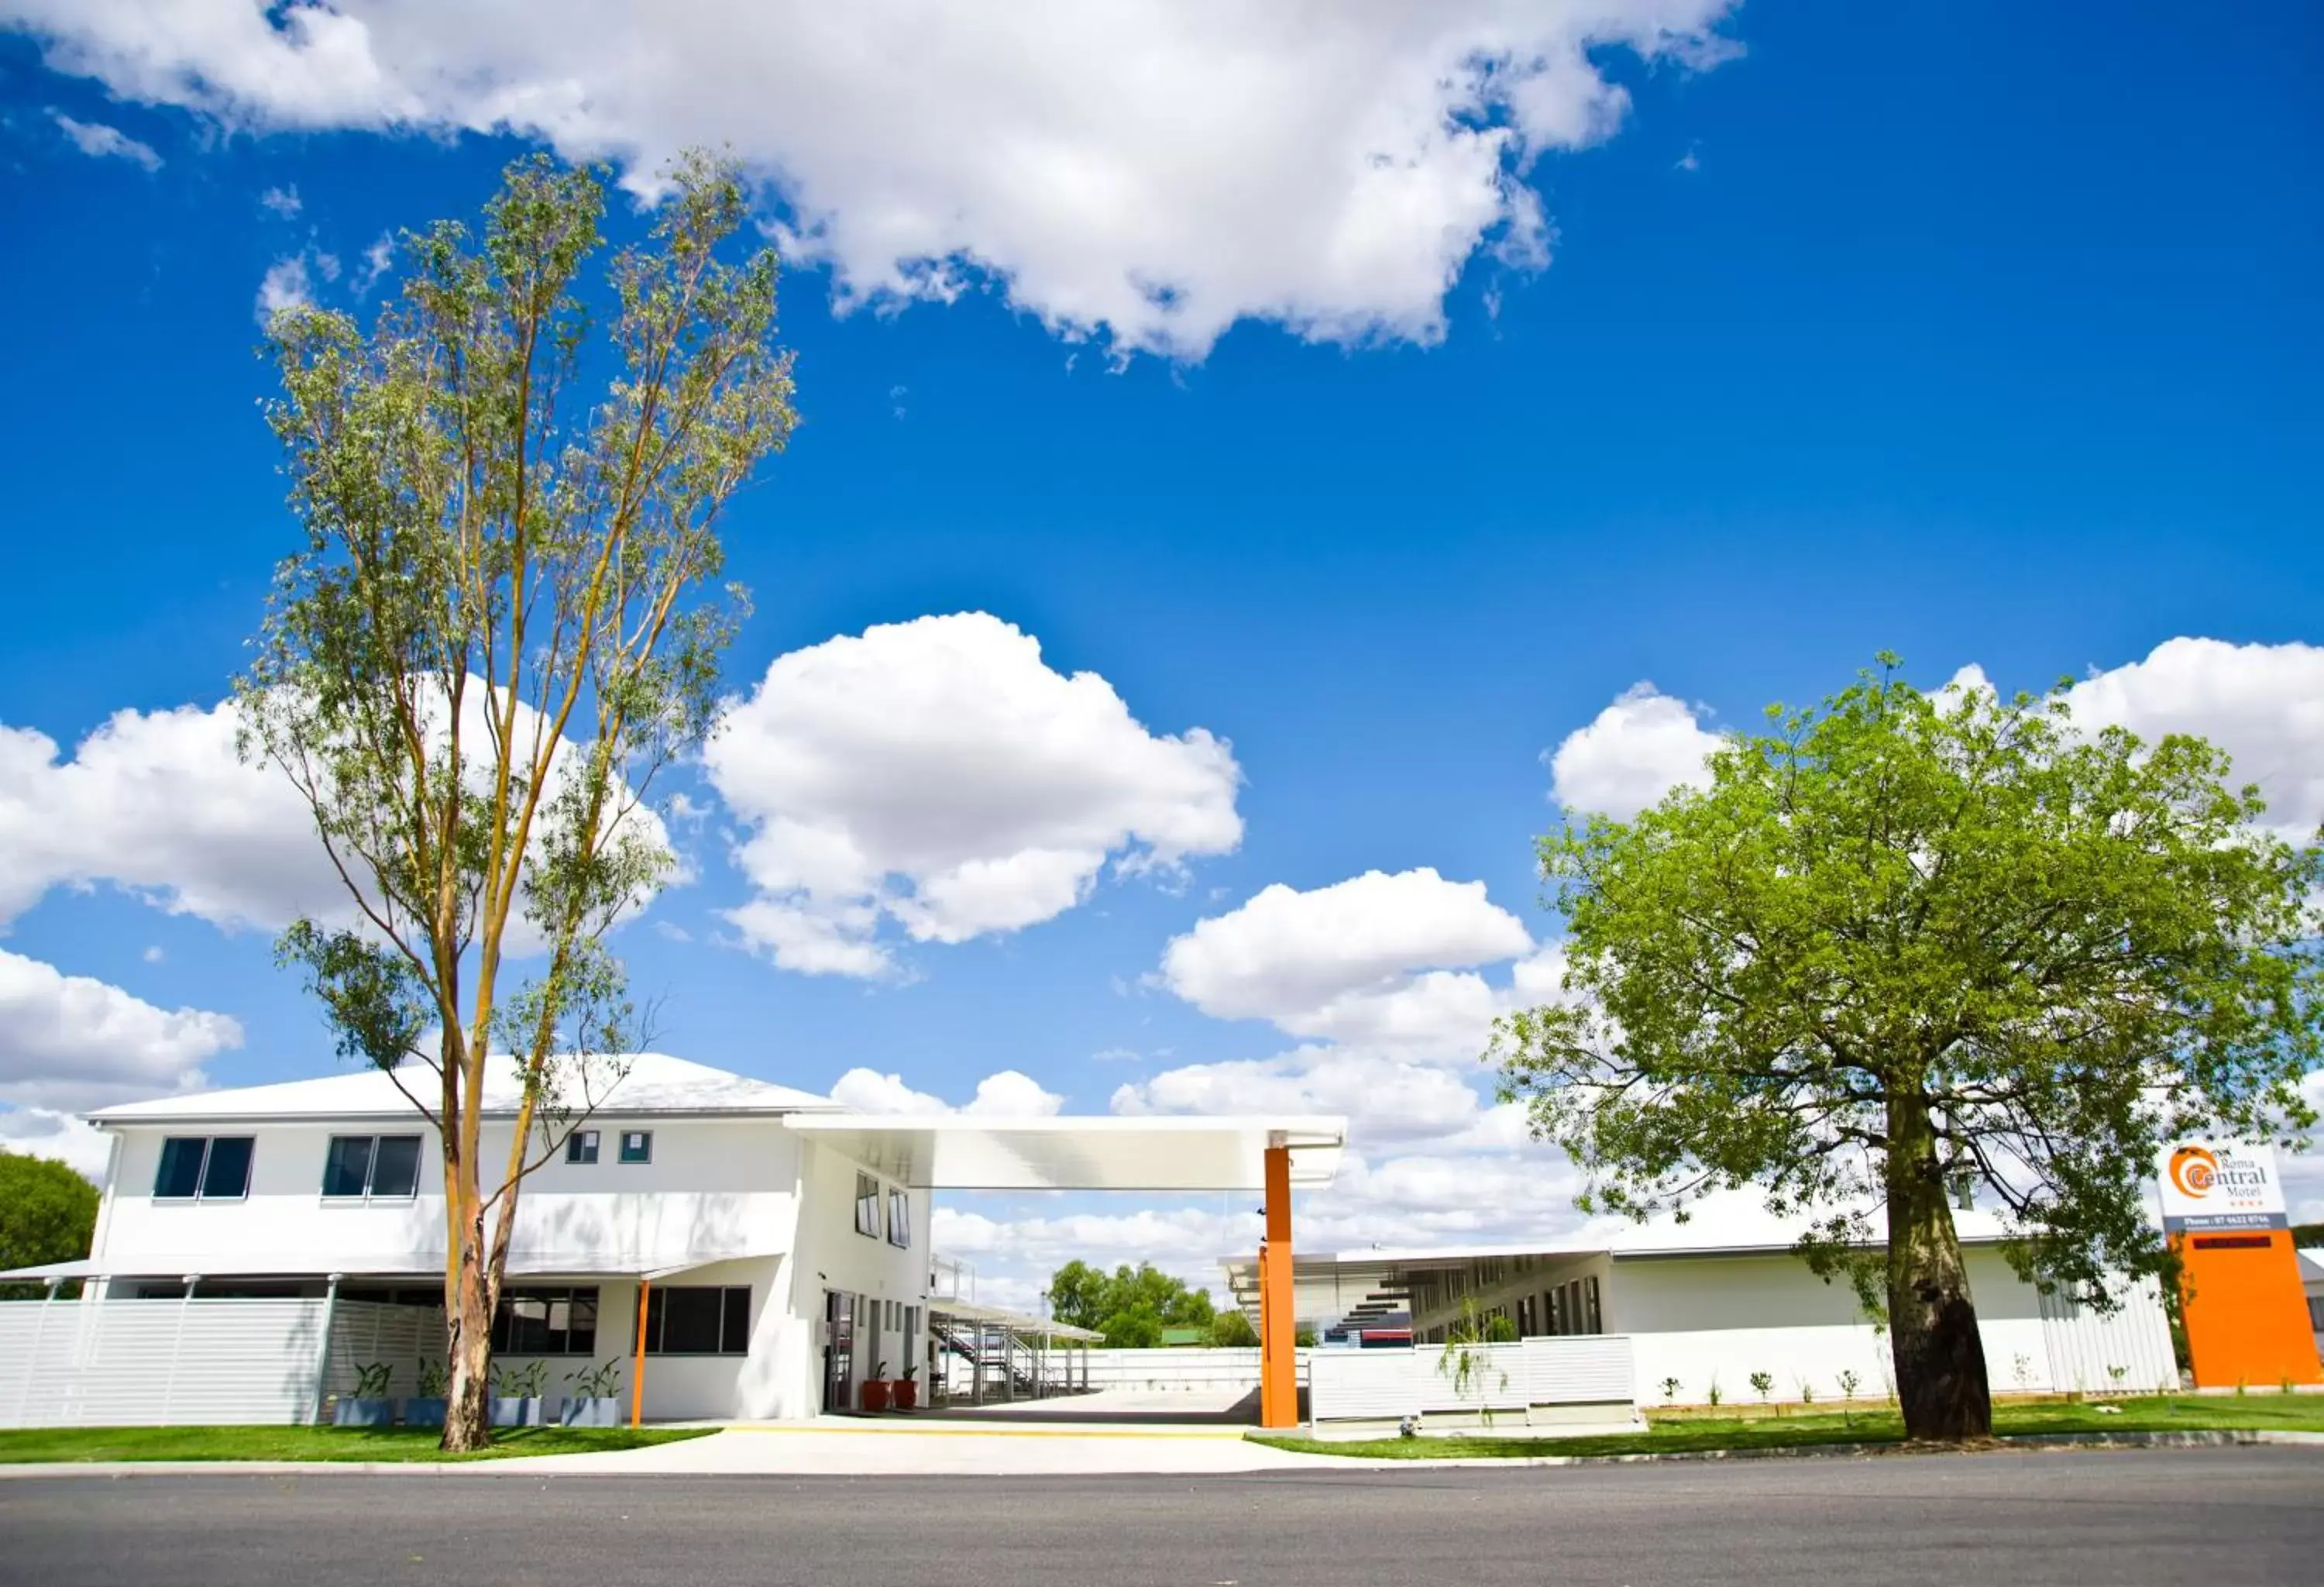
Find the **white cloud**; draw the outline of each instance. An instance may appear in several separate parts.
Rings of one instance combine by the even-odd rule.
[[[200,1063],[221,1050],[240,1046],[244,1035],[237,1022],[226,1015],[187,1008],[166,1011],[102,981],[63,974],[50,965],[0,948],[0,1102],[42,1108],[81,1109],[188,1089],[201,1083]]]
[[[1275,1058],[1198,1064],[1165,1071],[1146,1081],[1121,1084],[1111,1096],[1111,1110],[1118,1114],[1345,1114],[1351,1119],[1351,1138],[1366,1141],[1443,1137],[1474,1127],[1480,1116],[1480,1098],[1468,1084],[1446,1071],[1383,1055],[1335,1048],[1307,1048]]]
[[[860,1066],[847,1070],[833,1086],[830,1095],[844,1105],[866,1113],[894,1114],[960,1113],[964,1115],[999,1118],[1042,1117],[1056,1114],[1064,1103],[1063,1096],[1047,1091],[1020,1071],[1002,1070],[982,1079],[970,1103],[956,1108],[937,1096],[914,1089],[895,1074],[883,1074]]]
[[[257,200],[262,208],[282,219],[293,219],[300,214],[303,204],[295,184],[263,189]]]
[[[2087,727],[2120,724],[2150,743],[2171,732],[2200,734],[2232,756],[2234,779],[2258,784],[2268,803],[2268,822],[2283,838],[2299,844],[2313,842],[2324,819],[2324,647],[2301,643],[2238,645],[2210,639],[2181,637],[2160,643],[2144,660],[2095,673],[2075,685],[2068,697],[2076,722]]]
[[[51,1158],[63,1162],[102,1188],[108,1170],[112,1137],[70,1114],[42,1107],[0,1110],[0,1148],[23,1155]]]
[[[358,299],[365,297],[392,266],[393,259],[393,241],[391,235],[383,233],[364,249],[358,267],[352,280],[353,291]]]
[[[1448,881],[1430,868],[1390,874],[1376,871],[1306,892],[1274,883],[1234,910],[1205,919],[1168,943],[1159,977],[1171,992],[1216,1018],[1263,1018],[1290,1034],[1405,1050],[1479,1049],[1486,1025],[1497,1010],[1497,995],[1482,978],[1462,968],[1513,958],[1534,946],[1521,921],[1487,899],[1485,883]]]
[[[67,761],[53,741],[36,732],[0,725],[0,925],[29,907],[51,887],[110,881],[147,896],[170,912],[194,915],[223,926],[276,929],[303,913],[343,908],[344,891],[313,835],[310,816],[287,780],[266,768],[241,763],[235,751],[236,716],[230,702],[214,707],[118,713],[83,740]]]
[[[237,708],[228,700],[215,706],[118,712],[82,741],[68,761],[46,734],[0,724],[0,928],[55,887],[118,886],[171,913],[196,916],[222,927],[276,930],[300,917],[352,924],[356,911],[314,830],[311,814],[288,778],[270,764],[243,762],[236,751]],[[653,811],[640,808],[627,818],[646,840],[668,845],[668,833]],[[538,935],[521,922],[512,926],[509,948],[519,955],[538,951]],[[557,765],[576,765],[573,744],[560,750]],[[484,710],[480,688],[467,696],[469,710]]]
[[[1442,0],[1429,5],[1188,5],[1167,0],[937,6],[880,0],[832,7],[806,0],[528,1],[484,9],[444,0],[264,4],[262,0],[0,0],[0,13],[43,38],[51,66],[96,78],[123,99],[189,106],[242,128],[513,129],[578,157],[611,156],[641,177],[686,145],[732,146],[787,200],[787,251],[828,262],[843,300],[950,298],[985,271],[1004,280],[1009,300],[1063,331],[1109,330],[1118,346],[1198,356],[1238,318],[1262,317],[1317,340],[1435,339],[1448,288],[1479,254],[1527,269],[1545,259],[1551,227],[1526,173],[1536,158],[1609,138],[1630,107],[1604,62],[1614,50],[1707,69],[1736,51],[1712,32],[1732,0]]]
[[[1707,758],[1720,739],[1700,725],[1696,709],[1642,681],[1624,692],[1587,725],[1568,735],[1545,759],[1553,774],[1552,798],[1563,807],[1627,820],[1653,805],[1675,788],[1702,781]]]
[[[977,612],[873,628],[779,657],[750,697],[732,704],[705,757],[710,780],[748,831],[734,857],[760,896],[727,915],[747,945],[802,973],[875,975],[895,968],[877,933],[885,919],[918,941],[952,944],[1054,918],[1084,898],[1111,858],[1118,872],[1174,868],[1188,857],[1231,851],[1242,835],[1234,801],[1241,776],[1227,743],[1198,727],[1176,737],[1149,734],[1102,676],[1052,671],[1034,637]]]
[[[276,314],[291,308],[312,306],[313,287],[305,254],[277,258],[264,272],[254,301],[254,317],[262,327],[270,325]]]
[[[157,171],[164,161],[154,149],[107,125],[81,122],[53,110],[51,116],[61,131],[82,154],[94,158],[117,158],[130,161],[150,172]]]

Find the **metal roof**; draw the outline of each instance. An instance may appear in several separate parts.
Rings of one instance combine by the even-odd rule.
[[[98,1125],[320,1120],[413,1115],[413,1103],[396,1083],[399,1076],[423,1101],[438,1081],[424,1066],[411,1062],[395,1076],[371,1067],[318,1078],[166,1097],[104,1108],[86,1116]],[[768,1115],[841,1110],[831,1097],[755,1079],[663,1054],[649,1053],[603,1058],[606,1073],[627,1066],[604,1087],[594,1111],[600,1116],[670,1115]],[[513,1059],[503,1057],[489,1067],[484,1090],[484,1116],[511,1116],[521,1095]]]
[[[788,1126],[884,1175],[915,1188],[967,1190],[1111,1190],[1157,1192],[1263,1189],[1265,1151],[1271,1143],[1291,1147],[1291,1184],[1304,1189],[1327,1185],[1335,1175],[1345,1140],[1346,1119],[1324,1116],[1052,1116],[1005,1119],[957,1114],[883,1116],[833,1113],[792,1117]]]

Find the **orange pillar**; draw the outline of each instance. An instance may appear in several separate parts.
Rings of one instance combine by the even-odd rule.
[[[1259,1255],[1261,1361],[1260,1422],[1266,1428],[1293,1428],[1298,1425],[1296,1379],[1295,1298],[1290,1195],[1290,1153],[1287,1145],[1271,1144],[1265,1151],[1265,1241]]]
[[[632,1386],[632,1428],[641,1427],[647,1331],[648,1299],[650,1281],[641,1275],[640,1278],[633,1359]]]

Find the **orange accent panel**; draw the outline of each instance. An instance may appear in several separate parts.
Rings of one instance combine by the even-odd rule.
[[[2292,1239],[2288,1230],[2267,1231],[2191,1230],[2172,1236],[2173,1247],[2181,1259],[2181,1299],[2192,1370],[2198,1388],[2222,1388],[2242,1383],[2259,1389],[2281,1383],[2315,1384],[2324,1380],[2307,1310],[2305,1292]]]
[[[1296,1326],[1290,1195],[1290,1154],[1288,1147],[1271,1146],[1265,1152],[1265,1241],[1259,1254],[1262,1364],[1261,1368],[1260,1421],[1265,1428],[1289,1428],[1297,1426]]]
[[[632,1428],[641,1426],[647,1328],[647,1316],[650,1280],[641,1276],[639,1284],[637,1320],[634,1348],[632,1382]]]

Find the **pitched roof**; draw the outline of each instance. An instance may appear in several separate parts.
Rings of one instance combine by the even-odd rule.
[[[318,1078],[164,1097],[102,1109],[86,1116],[95,1123],[181,1122],[206,1120],[249,1121],[411,1116],[412,1104],[388,1073],[366,1068]],[[664,1114],[732,1115],[843,1111],[830,1097],[767,1082],[661,1054],[644,1053],[604,1060],[605,1074],[627,1066],[608,1088],[592,1090],[602,1115]],[[512,1114],[521,1095],[513,1058],[497,1057],[486,1074],[483,1111],[486,1116]],[[435,1075],[415,1063],[400,1073],[405,1085],[425,1100]]]

